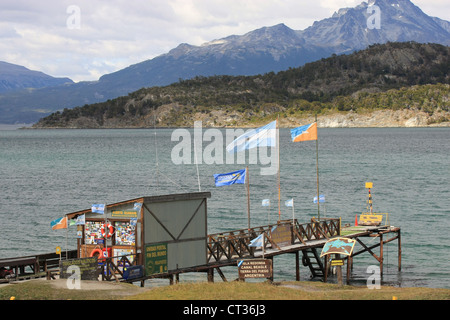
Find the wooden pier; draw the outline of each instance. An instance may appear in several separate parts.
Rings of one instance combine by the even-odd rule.
[[[281,221],[276,224],[213,234],[208,235],[207,264],[184,269],[172,270],[165,274],[157,274],[138,279],[143,287],[144,280],[155,278],[168,278],[171,284],[178,281],[179,274],[193,272],[207,272],[208,281],[214,282],[214,271],[216,271],[223,281],[228,281],[221,269],[223,267],[236,266],[240,260],[258,258],[272,259],[276,256],[286,254],[295,254],[295,280],[300,281],[300,265],[307,267],[311,274],[311,278],[320,278],[327,282],[327,271],[330,266],[328,258],[320,258],[321,249],[327,241],[335,237],[342,236],[356,240],[363,248],[342,259],[347,261],[347,282],[350,280],[354,257],[366,252],[370,254],[378,261],[382,275],[384,257],[383,252],[383,245],[398,239],[398,270],[401,271],[401,244],[400,227],[382,226],[341,227],[339,219],[324,218],[319,221],[312,219],[310,223],[300,224],[296,219]],[[260,248],[251,247],[249,242],[264,233],[264,246]],[[371,245],[365,244],[364,238],[371,238]],[[373,237],[378,237],[380,242],[373,244]],[[276,274],[276,266],[273,266],[274,274]],[[374,252],[379,247],[379,253]]]
[[[285,254],[295,254],[295,280],[300,281],[300,266],[306,267],[311,274],[311,278],[318,278],[327,281],[328,270],[330,265],[328,258],[320,257],[321,250],[327,241],[338,236],[355,239],[361,248],[344,259],[347,265],[347,282],[350,280],[354,257],[366,252],[372,255],[379,264],[382,276],[384,259],[384,245],[395,240],[398,240],[398,270],[401,271],[401,237],[400,228],[386,225],[380,226],[341,227],[340,219],[330,218],[323,218],[319,220],[312,219],[309,223],[300,224],[296,219],[280,221],[276,224],[207,235],[207,264],[186,268],[182,268],[129,280],[123,279],[123,270],[116,265],[118,258],[123,259],[127,257],[113,257],[105,258],[100,269],[102,280],[110,280],[132,282],[140,282],[143,287],[145,280],[156,278],[164,278],[169,279],[171,284],[178,281],[180,274],[194,272],[206,272],[208,281],[214,281],[214,271],[216,271],[223,281],[228,281],[220,268],[236,266],[240,260],[258,258],[273,259],[273,257]],[[62,252],[62,256],[54,254],[47,254],[15,258],[0,259],[0,266],[14,270],[14,278],[8,280],[18,280],[36,277],[46,277],[50,280],[53,274],[57,273],[60,259],[71,259],[77,257],[77,250]],[[251,241],[260,235],[263,235],[264,243],[262,247],[256,247],[250,246]],[[272,270],[275,275],[277,269],[275,265]],[[373,238],[379,238],[378,242],[374,243]],[[366,239],[371,239],[368,245]],[[140,261],[136,257],[133,261]]]

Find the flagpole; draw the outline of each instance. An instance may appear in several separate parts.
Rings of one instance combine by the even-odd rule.
[[[248,165],[246,168],[246,175],[247,193],[247,203],[248,221],[248,228],[250,231],[250,197],[249,180],[249,176]]]
[[[292,224],[294,227],[294,218],[295,220],[294,215],[294,201],[292,198]]]
[[[317,197],[318,215],[318,219],[320,222],[320,212],[319,195],[319,174],[318,157],[318,137],[317,135],[316,144],[316,164],[317,182]],[[317,113],[315,116],[315,120],[317,128],[318,130],[317,117]]]
[[[278,155],[277,154],[278,159],[278,206],[279,214],[278,223],[281,219],[281,195],[280,176],[280,147],[279,128],[279,116],[277,117],[276,128]]]

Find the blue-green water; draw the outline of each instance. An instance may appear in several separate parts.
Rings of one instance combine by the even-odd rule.
[[[51,231],[49,222],[68,213],[89,208],[94,203],[113,203],[142,196],[199,191],[196,164],[174,165],[171,158],[171,150],[180,142],[171,140],[172,130],[168,129],[150,130],[27,130],[0,131],[0,204],[1,258],[51,252],[59,245],[66,248],[66,230]],[[373,182],[373,203],[375,212],[388,212],[391,225],[402,227],[402,271],[397,273],[397,240],[384,246],[384,283],[402,286],[420,286],[450,288],[450,194],[449,190],[450,170],[450,128],[359,128],[355,129],[319,129],[319,151],[320,193],[326,196],[326,205],[321,207],[322,213],[328,217],[342,217],[343,223],[354,223],[355,215],[365,211],[367,195],[365,181]],[[315,142],[291,143],[288,130],[282,129],[280,139],[282,219],[291,219],[292,208],[284,206],[284,201],[293,197],[296,218],[305,223],[317,214],[317,207],[312,200],[316,192],[316,163]],[[213,195],[208,201],[208,233],[247,228],[247,202],[245,185],[238,185],[216,188],[212,175],[246,168],[244,164],[198,165],[201,191],[210,191]],[[252,226],[274,223],[278,219],[277,190],[277,176],[260,176],[260,165],[249,165]],[[275,258],[275,280],[295,280],[295,264],[293,254]],[[365,273],[367,266],[379,264],[373,257],[366,253],[355,258],[354,279],[363,283],[369,275]],[[73,226],[68,233],[68,249],[76,249],[75,230]],[[261,199],[271,198],[271,209],[261,206]],[[305,266],[301,271],[301,280],[309,279],[309,272]],[[231,269],[229,279],[237,278],[237,270]],[[211,142],[203,142],[204,149]]]

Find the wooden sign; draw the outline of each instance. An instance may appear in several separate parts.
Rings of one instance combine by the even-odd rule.
[[[274,227],[271,231],[271,240],[276,243],[279,247],[290,245],[293,243],[293,238],[291,225],[290,224],[287,224],[283,225],[278,225]]]
[[[272,278],[273,271],[272,268],[272,259],[248,259],[246,260],[242,260],[238,261],[238,270],[240,279],[259,278]]]
[[[71,268],[70,267],[74,266],[78,267],[77,270],[80,274],[81,280],[98,280],[98,257],[91,257],[89,258],[74,259],[64,260],[60,260],[60,279],[66,279],[72,276],[73,272],[74,271],[70,272]]]

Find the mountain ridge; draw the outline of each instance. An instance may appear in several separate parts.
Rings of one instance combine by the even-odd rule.
[[[192,125],[195,117],[207,114],[211,115],[210,125],[240,125],[279,114],[302,116],[313,113],[326,113],[330,110],[341,112],[351,112],[364,109],[372,110],[385,109],[399,110],[414,109],[429,114],[431,123],[440,123],[449,121],[449,85],[450,47],[434,44],[412,43],[389,43],[381,45],[373,45],[368,48],[349,55],[337,55],[278,73],[273,72],[254,76],[222,76],[198,77],[188,80],[182,80],[169,86],[144,88],[124,96],[102,103],[98,103],[54,113],[40,120],[34,127],[86,127],[93,128],[126,127],[167,127]],[[407,89],[413,86],[420,86],[420,89]],[[397,90],[398,92],[385,93],[390,90]],[[224,121],[224,117],[230,120]]]
[[[64,77],[59,78],[51,76],[39,71],[34,71],[22,66],[2,61],[0,61],[0,94],[13,91],[28,89],[36,89],[46,87],[50,87],[69,84],[74,83],[71,79]]]
[[[280,71],[298,67],[310,62],[319,60],[335,54],[349,53],[363,49],[374,43],[385,43],[389,41],[401,41],[432,42],[450,45],[450,22],[433,17],[429,17],[408,0],[376,0],[369,3],[364,2],[354,8],[339,9],[332,17],[318,21],[304,30],[296,31],[283,24],[256,29],[243,35],[233,35],[195,46],[184,43],[164,54],[103,76],[96,82],[84,82],[56,88],[46,88],[20,94],[8,94],[0,96],[0,123],[27,122],[22,119],[32,122],[55,111],[104,101],[128,94],[143,87],[162,86],[177,82],[181,79],[190,79],[196,76],[233,75],[254,75]],[[371,15],[368,11],[369,4],[379,6],[381,13],[380,29],[368,29],[367,20]]]

